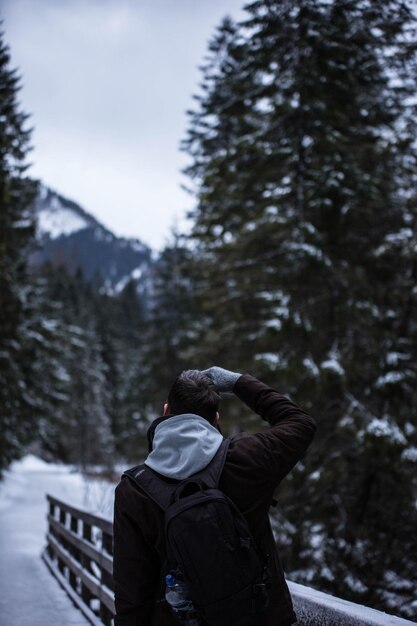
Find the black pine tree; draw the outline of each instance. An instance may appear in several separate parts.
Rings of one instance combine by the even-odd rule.
[[[9,50],[0,33],[0,305],[0,471],[13,459],[18,456],[23,445],[30,439],[35,429],[31,408],[33,400],[31,394],[25,349],[25,341],[22,335],[27,285],[26,278],[26,255],[34,235],[34,221],[31,207],[36,187],[25,177],[26,159],[29,148],[30,131],[27,127],[27,116],[20,109],[18,101],[19,79],[16,70],[12,70]]]
[[[112,430],[115,442],[115,449],[119,457],[137,460],[141,455],[141,446],[145,429],[142,408],[138,391],[141,385],[142,347],[145,332],[144,325],[144,309],[141,298],[137,291],[137,284],[132,279],[117,297],[106,297],[105,302],[102,297],[98,300],[101,335],[104,349],[103,358],[107,368],[106,378],[108,387],[111,391],[110,397],[109,414],[111,418]]]
[[[30,365],[30,384],[33,399],[32,414],[38,429],[36,440],[37,449],[46,459],[70,461],[69,447],[67,439],[69,416],[68,408],[71,404],[72,387],[66,359],[67,347],[70,343],[70,334],[63,316],[63,302],[51,297],[51,278],[54,272],[47,266],[31,274],[31,286],[28,291],[27,312],[24,323],[25,335],[27,339],[27,354]]]
[[[27,325],[33,356],[31,364],[31,375],[34,401],[33,412],[39,423],[38,444],[44,456],[78,464],[85,470],[92,464],[102,464],[111,469],[114,459],[114,447],[111,408],[119,390],[111,376],[109,362],[110,356],[109,339],[103,328],[105,319],[110,325],[112,318],[111,311],[106,312],[107,297],[97,293],[84,280],[80,271],[71,277],[63,268],[45,266],[33,273],[31,296],[33,304]]]
[[[196,183],[197,197],[192,238],[205,266],[199,284],[199,308],[208,316],[198,338],[204,350],[223,365],[256,372],[291,394],[319,417],[319,435],[306,467],[301,466],[280,495],[292,530],[285,561],[295,577],[352,598],[411,615],[416,543],[409,539],[407,554],[394,547],[387,556],[386,546],[391,536],[409,537],[410,520],[415,524],[414,487],[411,469],[415,432],[409,423],[410,408],[415,403],[413,329],[415,257],[411,224],[415,218],[415,107],[410,98],[416,92],[413,16],[406,2],[394,0],[382,4],[372,0],[298,0],[260,0],[247,5],[248,19],[237,27],[225,20],[211,46],[211,56],[203,71],[203,90],[197,110],[192,113],[186,147],[193,160],[188,172]],[[403,487],[392,493],[392,479]],[[300,494],[304,494],[304,508],[300,511]]]

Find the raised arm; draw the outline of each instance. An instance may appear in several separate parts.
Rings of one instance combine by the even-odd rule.
[[[239,441],[239,448],[245,452],[252,462],[262,464],[265,481],[273,487],[279,483],[302,457],[312,440],[316,430],[315,420],[288,398],[249,374],[241,375],[215,366],[205,371],[221,391],[232,392],[264,420],[270,424],[269,429],[246,438]]]
[[[261,433],[254,435],[255,442],[268,452],[269,476],[272,485],[276,484],[282,480],[302,457],[312,440],[316,430],[315,420],[285,396],[252,376],[247,374],[240,377],[234,386],[234,393],[250,408],[270,424],[270,428]]]

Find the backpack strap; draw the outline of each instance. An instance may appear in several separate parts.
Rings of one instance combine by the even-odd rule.
[[[230,442],[230,438],[225,438],[210,463],[202,470],[194,474],[183,481],[177,481],[174,483],[170,483],[160,477],[152,470],[144,464],[136,466],[124,472],[122,478],[126,476],[132,481],[143,491],[164,511],[167,509],[178,486],[181,482],[196,481],[201,481],[209,488],[217,488],[219,483],[220,477],[223,470]]]
[[[173,495],[178,485],[178,483],[171,484],[160,478],[148,467],[144,464],[141,464],[130,469],[123,473],[122,478],[126,476],[132,481],[154,501],[164,512],[168,507]]]

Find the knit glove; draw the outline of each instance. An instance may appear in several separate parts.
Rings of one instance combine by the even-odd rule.
[[[203,374],[209,377],[217,388],[219,392],[233,393],[233,389],[236,382],[241,377],[240,373],[233,372],[220,367],[214,366],[201,372]]]

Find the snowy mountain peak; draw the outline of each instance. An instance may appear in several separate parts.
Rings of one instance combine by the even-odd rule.
[[[38,231],[40,235],[49,235],[52,239],[78,231],[88,226],[87,222],[70,210],[62,206],[57,198],[54,199],[49,209],[41,210],[38,215]]]
[[[151,261],[151,249],[138,239],[118,237],[106,228],[96,219],[76,203],[62,196],[45,185],[41,185],[35,203],[37,222],[38,248],[30,255],[30,263],[35,266],[48,262],[57,267],[65,267],[68,272],[73,274],[80,268],[85,278],[99,286],[100,281],[108,293],[119,293],[131,279],[139,286],[144,280],[141,275],[145,273]]]
[[[46,186],[41,185],[36,203],[37,223],[38,238],[48,237],[54,239],[74,233],[92,225],[95,220],[89,216],[77,205],[73,202],[64,198]]]

